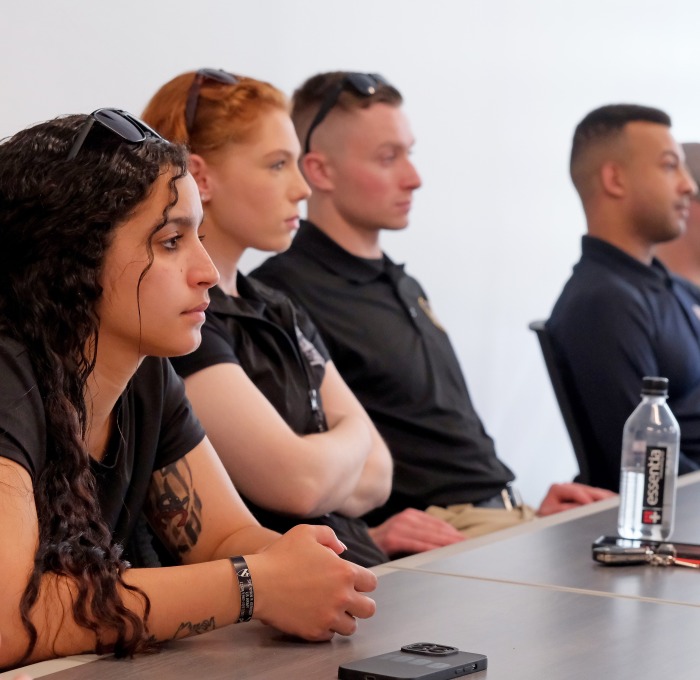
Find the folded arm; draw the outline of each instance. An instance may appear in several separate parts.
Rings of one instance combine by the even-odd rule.
[[[329,431],[302,436],[295,433],[239,366],[232,364],[216,364],[193,374],[185,380],[187,394],[232,479],[242,494],[261,507],[302,517],[310,517],[345,508],[354,514],[360,514],[383,502],[391,479],[389,455],[369,419],[343,383],[340,389],[336,383],[341,379],[329,363],[321,390],[322,400],[330,402]],[[354,497],[362,500],[353,507]]]

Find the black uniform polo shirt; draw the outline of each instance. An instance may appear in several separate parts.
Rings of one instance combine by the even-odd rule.
[[[648,266],[607,242],[585,235],[582,240],[582,255],[558,300],[547,324],[556,351],[569,373],[575,386],[580,406],[584,411],[606,465],[607,479],[598,482],[616,491],[619,486],[622,434],[625,421],[640,401],[643,376],[663,376],[669,379],[669,405],[680,425],[681,437],[680,473],[700,468],[700,291],[691,283],[672,274],[656,259]]]
[[[284,291],[306,309],[320,331],[336,366],[369,414],[391,450],[395,463],[393,491],[387,505],[370,515],[370,522],[379,521],[407,507],[423,509],[432,504],[442,506],[483,500],[497,494],[514,475],[497,457],[493,444],[472,404],[462,372],[448,337],[430,309],[428,299],[420,284],[386,256],[380,260],[367,260],[351,255],[309,222],[304,221],[288,252],[269,258],[252,276]]]
[[[307,315],[281,293],[239,274],[237,280],[238,297],[229,296],[216,286],[210,290],[211,302],[206,314],[200,347],[191,354],[171,360],[177,372],[186,377],[209,366],[225,363],[237,363],[295,433],[302,435],[327,430],[319,390],[325,374],[325,364],[330,356],[316,328]],[[323,524],[333,528],[337,536],[348,548],[343,557],[364,566],[372,566],[387,561],[388,557],[379,549],[368,534],[366,525],[362,520],[332,513],[316,518],[300,518],[271,511],[244,499],[251,511],[262,525],[282,533],[300,523]]]

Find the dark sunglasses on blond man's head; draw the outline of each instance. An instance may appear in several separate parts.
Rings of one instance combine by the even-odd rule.
[[[233,86],[239,82],[240,77],[220,69],[203,68],[197,71],[189,90],[186,103],[185,114],[185,122],[187,134],[189,135],[193,126],[202,85],[207,80]]]
[[[341,93],[345,90],[351,90],[354,94],[365,97],[369,97],[376,93],[378,86],[389,86],[388,81],[378,74],[352,73],[347,74],[335,85],[328,90],[316,115],[309,126],[304,145],[304,155],[310,151],[310,139],[313,132],[337,103]]]
[[[164,139],[158,133],[142,121],[121,109],[103,108],[95,111],[90,114],[81,128],[76,139],[67,156],[67,161],[75,158],[83,146],[91,130],[96,123],[115,134],[125,142],[133,144],[141,143],[147,138]]]

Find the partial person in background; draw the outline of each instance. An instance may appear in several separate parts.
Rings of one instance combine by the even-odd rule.
[[[165,141],[139,120],[120,110],[102,109],[90,115],[67,116],[33,126],[0,143],[0,513],[4,540],[0,544],[0,628],[5,634],[0,652],[0,668],[93,650],[127,656],[160,642],[255,618],[287,632],[318,641],[355,631],[358,617],[372,616],[375,604],[362,593],[376,586],[374,574],[337,556],[345,548],[327,527],[296,527],[283,537],[261,527],[243,504],[185,397],[183,385],[165,357],[191,352],[199,343],[209,291],[219,275],[199,239],[202,208],[195,182],[188,173],[186,148]],[[146,569],[131,566],[135,523],[143,512],[164,545],[178,558],[178,567]]]
[[[671,120],[665,112],[644,106],[622,104],[600,107],[583,118],[574,132],[569,171],[585,212],[588,233],[582,239],[582,255],[554,307],[547,325],[561,364],[570,376],[578,404],[596,445],[589,453],[592,471],[597,470],[595,482],[610,489],[619,489],[622,435],[624,423],[639,402],[643,376],[663,376],[669,379],[668,403],[681,427],[680,473],[700,469],[700,291],[687,281],[671,274],[654,255],[658,245],[680,237],[687,225],[697,187],[685,164],[684,152],[670,132]]]
[[[299,144],[290,118],[288,100],[279,90],[264,82],[211,69],[179,75],[155,93],[144,113],[144,119],[167,138],[184,143],[191,149],[190,169],[197,183],[204,208],[204,244],[220,273],[219,283],[212,290],[200,347],[190,355],[172,359],[176,370],[185,380],[186,392],[232,479],[261,523],[280,532],[302,521],[330,525],[349,550],[342,556],[368,567],[388,560],[383,544],[374,542],[360,516],[385,503],[391,489],[392,459],[370,418],[339,375],[313,322],[284,295],[244,276],[237,267],[246,248],[277,252],[287,249],[299,223],[299,204],[310,192],[298,168]]]
[[[677,238],[657,245],[655,252],[656,257],[672,272],[690,281],[700,288],[700,198],[696,191],[689,205],[689,215],[682,233]],[[696,185],[700,184],[700,143],[683,143],[682,147],[685,155],[686,166]]]
[[[473,407],[457,357],[420,284],[381,251],[380,232],[406,228],[413,195],[422,183],[410,157],[414,141],[398,90],[378,75],[338,72],[317,75],[303,84],[294,94],[292,116],[304,153],[300,166],[313,191],[308,201],[308,214],[289,250],[268,260],[252,274],[255,278],[284,290],[308,312],[317,325],[341,374],[366,408],[393,455],[395,466],[393,490],[387,504],[369,515],[369,523],[381,521],[387,544],[409,535],[424,542],[422,549],[436,546],[440,537],[431,537],[424,510],[472,536],[532,518],[534,512],[523,504],[512,484],[514,475],[497,456],[493,443]],[[548,514],[607,496],[604,492],[573,483],[552,486],[538,513]]]

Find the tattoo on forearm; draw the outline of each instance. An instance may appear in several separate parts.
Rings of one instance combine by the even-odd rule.
[[[202,510],[202,503],[193,485],[191,470],[185,458],[154,472],[148,498],[148,513],[164,539],[180,554],[188,552],[196,544],[202,528],[201,518]]]
[[[182,622],[175,633],[174,638],[185,637],[192,635],[196,635],[216,629],[214,616],[201,622],[194,624],[190,622]]]

